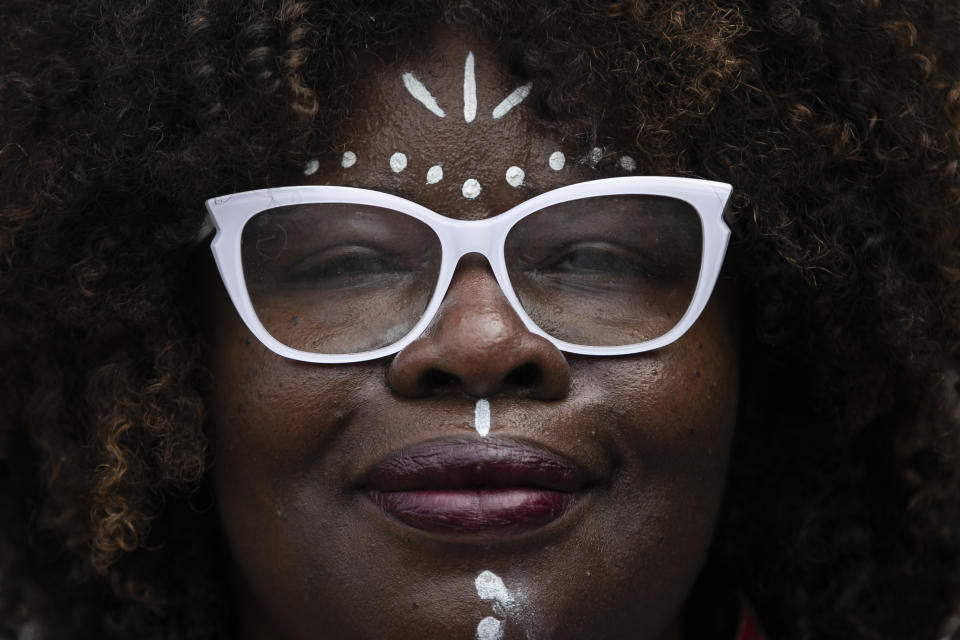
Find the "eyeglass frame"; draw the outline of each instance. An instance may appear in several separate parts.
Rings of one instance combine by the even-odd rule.
[[[500,214],[480,220],[467,221],[447,217],[402,197],[374,190],[342,186],[308,185],[260,189],[211,198],[205,201],[209,222],[217,231],[210,248],[229,296],[247,328],[273,353],[293,360],[321,364],[353,363],[377,359],[395,354],[420,337],[433,320],[446,295],[457,267],[464,254],[479,253],[487,259],[502,293],[528,331],[545,339],[563,352],[594,356],[615,356],[641,353],[663,347],[679,339],[696,322],[709,300],[721,270],[730,234],[723,216],[732,190],[731,184],[687,177],[627,176],[581,182],[551,190],[524,201]],[[406,335],[396,342],[371,351],[345,354],[319,354],[292,348],[275,339],[261,323],[253,307],[243,273],[241,244],[243,228],[250,219],[267,210],[286,206],[325,203],[356,204],[390,209],[424,222],[436,235],[441,244],[441,262],[433,294],[422,316]],[[547,207],[582,199],[616,195],[647,195],[673,198],[690,204],[700,217],[702,233],[702,248],[700,270],[694,294],[686,311],[675,326],[661,336],[638,343],[614,346],[588,346],[569,343],[548,334],[534,322],[520,304],[508,276],[505,255],[505,242],[510,231],[520,220]]]

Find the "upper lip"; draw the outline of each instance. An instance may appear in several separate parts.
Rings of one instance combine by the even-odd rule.
[[[374,465],[366,475],[362,484],[365,489],[383,492],[399,491],[464,490],[516,488],[534,488],[563,492],[573,492],[581,490],[591,483],[590,474],[580,466],[567,458],[542,447],[510,439],[490,438],[484,439],[449,438],[424,442],[391,453]]]

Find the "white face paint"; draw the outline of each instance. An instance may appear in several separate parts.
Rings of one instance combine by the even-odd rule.
[[[463,88],[464,108],[464,120],[469,123],[473,121],[476,115],[477,104],[475,70],[474,57],[473,52],[469,52],[466,58],[464,72],[464,84]]]
[[[500,604],[504,608],[511,604],[513,600],[506,588],[502,579],[492,571],[486,570],[477,575],[475,582],[475,586],[479,597],[483,600],[493,600]]]
[[[525,172],[519,166],[511,166],[506,170],[505,178],[508,184],[513,187],[520,187],[523,183],[525,176]]]
[[[486,570],[478,574],[475,580],[475,590],[482,601],[493,601],[493,611],[495,615],[483,618],[478,625],[476,633],[477,640],[499,640],[503,637],[507,624],[507,618],[511,618],[515,621],[528,617],[523,606],[517,599],[506,587],[502,579],[492,571]],[[531,630],[526,629],[523,637],[532,638]]]
[[[407,159],[406,155],[400,152],[395,152],[390,158],[389,162],[391,170],[396,173],[402,172],[407,167]]]
[[[426,176],[426,184],[435,184],[441,181],[443,177],[443,168],[439,165],[434,165],[428,169]]]
[[[555,171],[559,171],[563,169],[566,161],[565,156],[561,151],[555,151],[549,156],[548,163],[551,169]]]
[[[475,60],[473,52],[468,52],[465,59],[464,70],[464,120],[469,123],[475,119],[477,106],[476,89]],[[445,117],[445,111],[439,105],[432,94],[412,72],[404,72],[401,77],[407,91],[430,111],[441,118]],[[531,91],[533,83],[529,82],[514,90],[495,107],[491,114],[493,119],[500,119],[527,97]]]
[[[501,640],[504,634],[503,621],[491,616],[482,619],[478,625],[476,635],[477,640]]]
[[[475,408],[475,429],[481,437],[486,437],[490,430],[490,405],[487,399],[481,399],[477,401]]]
[[[462,187],[462,194],[465,198],[472,199],[477,198],[482,190],[480,183],[476,179],[470,178],[465,181]]]
[[[414,98],[420,102],[430,111],[439,117],[444,118],[445,114],[444,110],[439,106],[435,98],[419,80],[411,72],[407,72],[401,75],[403,82],[407,90]]]
[[[465,122],[470,123],[475,120],[477,112],[477,84],[474,55],[472,51],[466,54],[463,77],[463,113]],[[411,72],[402,73],[403,83],[408,93],[432,113],[444,119],[446,114],[433,95],[421,81]],[[524,101],[531,91],[534,83],[530,82],[515,89],[492,110],[491,117],[495,120],[502,118],[511,110]],[[474,177],[463,182],[462,195],[468,199],[474,199],[478,197],[482,189],[480,184]],[[511,186],[518,187],[523,184],[525,173],[520,167],[512,166],[507,170],[506,179]],[[406,157],[400,153],[395,153],[390,160],[391,169],[397,174],[406,168]],[[444,174],[439,164],[431,167],[427,174],[427,184],[434,184],[440,181]]]
[[[491,115],[495,119],[500,119],[516,106],[520,104],[529,94],[532,88],[532,81],[516,89],[510,94],[499,104],[495,107]]]
[[[305,176],[309,176],[315,173],[319,168],[319,163],[316,159],[312,159],[305,164],[303,172]]]

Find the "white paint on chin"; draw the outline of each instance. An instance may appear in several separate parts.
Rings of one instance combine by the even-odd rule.
[[[464,73],[463,97],[464,101],[464,118],[467,123],[471,122],[475,119],[477,106],[475,68],[474,55],[472,51],[467,54],[465,62]]]
[[[481,437],[485,437],[489,434],[490,428],[490,405],[488,400],[484,399],[477,400],[475,407],[475,429]]]
[[[509,615],[515,615],[519,613],[514,599],[506,588],[502,579],[491,571],[485,570],[478,574],[475,580],[475,586],[477,594],[482,601],[494,601],[493,608],[495,615],[505,618]],[[503,637],[507,621],[496,617],[488,616],[481,620],[477,628],[476,636],[477,640],[499,640]]]
[[[407,159],[406,155],[400,152],[395,152],[390,158],[389,162],[391,170],[395,173],[401,173],[407,166]]]
[[[477,640],[500,640],[504,637],[503,621],[491,616],[488,616],[480,621],[477,627],[476,636]]]
[[[477,198],[482,190],[480,183],[476,179],[470,178],[463,183],[462,190],[462,195],[468,199],[473,199]]]
[[[502,579],[492,571],[484,570],[475,578],[475,586],[479,597],[483,600],[494,600],[504,607],[507,607],[513,601],[508,592]]]

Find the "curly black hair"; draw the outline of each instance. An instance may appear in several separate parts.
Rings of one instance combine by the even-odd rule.
[[[206,480],[204,392],[211,388],[191,285],[206,196],[289,183],[311,155],[330,148],[362,52],[402,57],[429,24],[470,22],[503,45],[513,71],[531,79],[540,116],[578,126],[583,149],[604,141],[636,146],[638,167],[649,174],[696,176],[735,184],[732,218],[736,239],[731,263],[744,289],[743,384],[726,503],[700,591],[715,595],[735,587],[749,594],[777,638],[934,640],[960,600],[960,60],[960,6],[955,2],[881,2],[877,0],[552,0],[541,2],[458,0],[195,0],[177,3],[158,0],[2,0],[0,15],[0,638],[210,638],[230,634],[229,580]]]

